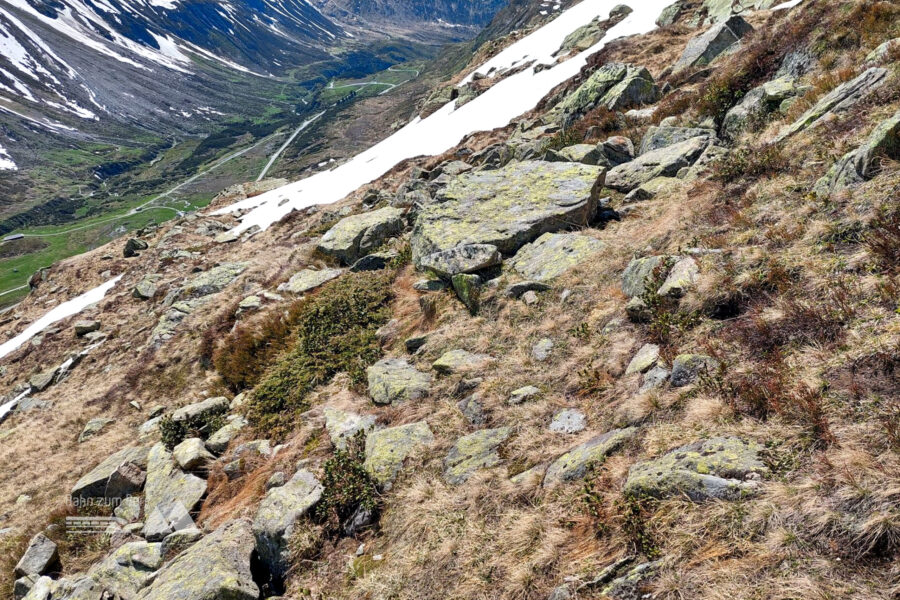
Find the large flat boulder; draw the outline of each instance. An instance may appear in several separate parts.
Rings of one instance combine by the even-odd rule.
[[[455,485],[463,483],[478,470],[492,467],[500,463],[499,446],[511,436],[513,431],[511,427],[504,427],[474,432],[459,439],[450,450],[444,461],[445,469],[444,476],[448,483]]]
[[[742,17],[735,15],[714,25],[705,32],[691,39],[679,59],[673,67],[673,72],[678,73],[693,67],[700,67],[708,65],[724,53],[733,51],[739,47],[741,39],[754,29]]]
[[[379,361],[367,369],[367,373],[369,393],[375,403],[381,405],[393,404],[398,405],[409,401],[418,400],[427,396],[430,390],[432,381],[432,374],[425,372],[420,372],[405,359],[401,358],[387,358]]]
[[[444,279],[451,279],[454,275],[474,273],[502,264],[502,257],[497,247],[489,244],[469,244],[455,247],[428,255],[422,258],[419,264],[422,269],[429,271]]]
[[[270,489],[260,504],[253,522],[253,530],[260,559],[276,577],[283,578],[290,566],[289,543],[297,521],[307,515],[321,498],[323,491],[323,487],[313,474],[305,470],[300,470],[283,486]]]
[[[887,69],[873,66],[854,79],[840,85],[822,98],[793,123],[782,130],[776,139],[776,143],[817,124],[822,117],[829,113],[837,113],[845,111],[867,96],[871,92],[884,84],[888,77]]]
[[[148,584],[157,571],[163,564],[164,556],[161,543],[149,543],[145,541],[136,541],[124,544],[115,550],[102,561],[91,568],[88,573],[89,577],[95,580],[100,588],[114,597],[126,599],[132,598],[143,588]]]
[[[38,576],[43,575],[56,566],[59,561],[58,549],[56,544],[42,533],[38,533],[30,541],[24,553],[16,565],[14,572],[16,577],[33,576]]]
[[[394,481],[401,470],[405,459],[416,451],[434,443],[434,435],[425,420],[415,423],[384,429],[370,433],[366,439],[364,467],[382,489],[390,489]]]
[[[103,499],[124,498],[140,491],[144,483],[145,471],[147,466],[149,447],[138,447],[136,448],[126,448],[114,453],[77,481],[72,490],[71,495],[74,502],[91,499]]]
[[[285,292],[298,295],[311,291],[340,276],[344,272],[340,269],[324,269],[320,270],[304,269],[292,276],[289,281],[282,284],[277,288],[279,292]]]
[[[633,437],[637,432],[637,428],[631,427],[624,429],[617,429],[595,437],[573,448],[555,460],[547,469],[543,483],[544,487],[550,488],[565,482],[583,478],[591,466],[601,464],[607,456]]]
[[[459,176],[438,192],[436,201],[422,209],[416,221],[411,240],[414,262],[421,267],[424,257],[463,245],[482,244],[492,245],[508,256],[545,233],[588,224],[596,211],[599,191],[605,180],[605,169],[594,166],[570,163],[554,163],[539,161],[527,161],[510,164],[498,170],[467,173]]]
[[[642,138],[639,151],[640,155],[696,138],[702,138],[711,141],[716,139],[716,133],[714,129],[695,127],[661,126],[651,126]]]
[[[880,124],[860,147],[846,154],[831,167],[826,175],[815,184],[814,191],[819,198],[827,198],[833,193],[872,178],[877,173],[879,166],[878,157],[883,156],[896,160],[900,159],[900,111]]]
[[[351,265],[359,259],[380,247],[385,241],[401,232],[404,226],[403,216],[404,212],[400,208],[386,207],[381,209],[347,217],[341,220],[324,235],[316,248],[324,254],[335,257],[345,265]]]
[[[195,508],[206,493],[207,483],[204,479],[182,471],[177,465],[172,453],[168,451],[162,443],[158,443],[151,449],[148,457],[144,507],[146,518],[144,533],[148,541],[158,541],[179,528],[183,528],[184,515]]]
[[[678,495],[687,497],[695,501],[711,499],[732,500],[757,491],[759,479],[770,471],[761,460],[762,445],[732,437],[720,437],[683,446],[657,459],[635,465],[630,469],[624,492],[633,497],[648,497],[661,498]]]
[[[674,177],[682,168],[692,166],[700,157],[710,143],[709,137],[694,137],[685,141],[653,150],[639,156],[634,160],[618,166],[610,170],[606,178],[606,185],[611,188],[626,193],[658,177]]]
[[[237,278],[248,267],[250,263],[224,263],[208,270],[198,275],[180,289],[180,298],[185,299],[195,299],[215,294],[220,292]]]
[[[189,548],[160,570],[153,582],[138,594],[136,600],[258,600],[260,591],[253,579],[251,571],[251,559],[255,549],[255,541],[250,523],[244,519],[227,523]]]
[[[522,247],[509,262],[510,266],[527,279],[542,282],[556,278],[572,268],[591,259],[601,252],[605,247],[604,243],[588,236],[577,234],[558,234],[548,233],[543,235],[535,241]]]

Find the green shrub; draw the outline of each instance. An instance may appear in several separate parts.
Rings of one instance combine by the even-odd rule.
[[[664,283],[668,274],[675,262],[674,258],[666,257],[646,278],[643,292],[639,297],[648,308],[649,318],[648,332],[651,340],[655,343],[665,346],[669,344],[674,333],[681,333],[696,326],[701,318],[697,312],[686,312],[678,309],[678,299],[660,296],[656,293]]]
[[[193,437],[198,437],[204,440],[224,426],[226,423],[224,411],[203,415],[183,421],[175,421],[169,414],[161,418],[159,427],[161,440],[166,447],[170,450],[186,439]]]
[[[324,464],[324,475],[322,480],[323,490],[322,498],[315,508],[315,515],[325,526],[328,531],[333,532],[338,531],[341,525],[348,521],[358,509],[375,511],[377,506],[377,490],[375,482],[364,468],[364,449],[363,436],[359,434],[348,441],[346,450],[339,450]]]
[[[734,149],[716,162],[713,171],[713,177],[724,183],[733,183],[746,178],[757,178],[778,173],[788,168],[790,164],[781,147],[773,144],[756,147],[746,147]]]
[[[326,383],[339,372],[347,372],[353,384],[364,381],[366,368],[381,357],[381,349],[375,331],[389,319],[390,309],[392,272],[351,273],[324,286],[318,294],[300,301],[292,309],[288,324],[295,332],[294,346],[264,374],[251,396],[248,406],[248,419],[257,430],[278,438],[288,433],[296,415],[308,408],[306,397],[315,387]]]

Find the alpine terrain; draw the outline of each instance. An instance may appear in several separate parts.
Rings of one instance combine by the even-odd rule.
[[[0,334],[0,598],[34,600],[493,599],[564,600],[895,600],[900,598],[900,3],[893,0],[387,1],[0,0],[0,167],[4,168]]]

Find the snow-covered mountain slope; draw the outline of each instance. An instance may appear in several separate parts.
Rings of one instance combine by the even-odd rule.
[[[520,64],[523,59],[536,61],[542,68],[527,68],[501,81],[480,96],[458,108],[451,102],[426,119],[414,121],[382,142],[335,169],[322,172],[284,187],[219,210],[216,215],[249,210],[236,231],[241,232],[255,227],[266,228],[292,211],[318,204],[329,204],[340,200],[360,187],[378,178],[403,160],[422,155],[437,155],[451,148],[468,134],[504,126],[516,117],[530,110],[554,87],[576,75],[586,63],[588,57],[598,51],[611,40],[650,31],[656,27],[655,19],[671,0],[646,0],[631,14],[608,32],[606,36],[593,47],[557,65],[552,55],[570,33],[599,16],[606,18],[618,2],[614,0],[584,0],[531,34],[518,41],[477,70],[501,72]]]

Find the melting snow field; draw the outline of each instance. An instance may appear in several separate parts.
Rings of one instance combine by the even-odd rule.
[[[29,340],[52,324],[79,313],[87,307],[100,301],[116,284],[122,277],[121,275],[79,296],[56,307],[28,327],[19,335],[0,345],[0,360],[16,350]]]
[[[0,171],[18,170],[18,168],[14,161],[4,147],[0,144]]]
[[[388,138],[335,169],[323,172],[264,194],[218,210],[213,214],[225,214],[241,210],[249,210],[234,231],[239,233],[255,227],[265,229],[292,211],[315,205],[330,204],[340,200],[360,187],[375,180],[403,160],[423,155],[438,155],[455,146],[468,134],[503,127],[516,117],[531,109],[554,87],[577,74],[591,55],[616,38],[649,32],[656,28],[655,20],[671,0],[642,0],[634,3],[635,10],[623,21],[611,29],[599,44],[560,64],[537,73],[532,69],[526,69],[498,83],[485,93],[457,110],[452,102],[424,120],[417,119]],[[599,16],[604,17],[622,0],[585,0],[561,14],[551,22],[514,44],[477,70],[507,69],[526,60],[534,59],[546,64],[554,63],[552,55],[570,33]]]

